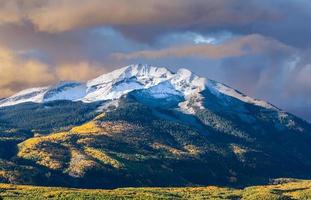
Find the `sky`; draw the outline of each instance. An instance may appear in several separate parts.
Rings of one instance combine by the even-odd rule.
[[[167,67],[174,71],[180,68],[187,68],[199,75],[224,83],[252,97],[266,100],[280,108],[293,113],[311,122],[311,0],[161,0],[0,0],[0,98],[6,97],[26,88],[44,86],[63,80],[72,80],[83,81],[124,66],[135,63],[141,63]]]

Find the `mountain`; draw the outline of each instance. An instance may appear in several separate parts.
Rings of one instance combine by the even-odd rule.
[[[174,73],[164,68],[142,65],[130,65],[84,83],[74,82],[62,82],[52,86],[28,89],[0,101],[0,182],[10,183],[91,188],[106,188],[132,186],[170,186],[221,185],[242,186],[269,182],[272,179],[284,177],[293,178],[310,178],[311,154],[309,146],[311,142],[311,124],[264,101],[251,98],[225,85],[209,79],[200,77],[185,69],[181,69]]]
[[[0,100],[0,107],[14,105],[26,102],[42,103],[57,100],[66,100],[88,102],[93,102],[103,100],[109,100],[118,99],[123,95],[135,90],[147,89],[153,97],[162,99],[174,95],[188,99],[192,96],[198,96],[203,90],[208,89],[214,93],[221,94],[239,99],[241,101],[268,108],[273,108],[273,106],[263,101],[256,100],[246,96],[237,91],[218,82],[197,76],[187,69],[181,69],[174,73],[171,72],[165,68],[161,68],[140,64],[138,65],[131,65],[101,76],[85,83],[73,82],[62,82],[58,84],[46,87],[26,89],[6,99]]]

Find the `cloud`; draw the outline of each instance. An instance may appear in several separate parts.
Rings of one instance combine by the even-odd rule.
[[[284,83],[284,92],[283,96],[293,101],[295,107],[307,106],[311,107],[311,100],[310,102],[311,94],[311,61],[310,57],[311,49],[308,49],[300,54],[298,58],[291,65],[289,69],[289,72],[286,77],[287,80]],[[283,102],[285,104],[289,102]],[[311,120],[311,116],[310,114],[310,118]]]
[[[92,65],[89,63],[85,62],[81,62],[79,63],[71,63],[63,64],[57,67],[55,70],[56,75],[59,80],[72,80],[83,81],[88,80],[97,76],[100,74],[102,74],[106,71],[105,70],[103,67],[95,66],[97,65]]]
[[[14,1],[2,1],[4,0],[0,1],[0,24],[20,23],[21,23],[22,18],[19,14],[19,9],[16,4],[18,2]]]
[[[232,39],[223,43],[215,45],[207,43],[203,44],[191,44],[179,46],[175,46],[162,49],[158,50],[146,50],[128,53],[116,53],[112,54],[113,57],[120,60],[126,60],[140,58],[156,59],[166,57],[188,57],[186,56],[200,57],[214,59],[222,59],[228,57],[239,57],[247,55],[256,54],[269,51],[271,53],[275,52],[279,53],[280,51],[285,52],[290,52],[294,50],[292,48],[273,39],[264,37],[256,34],[253,34]]]
[[[190,30],[195,32],[204,33],[222,30],[228,30],[240,34],[248,34],[257,33],[276,38],[284,43],[294,46],[303,46],[310,45],[311,41],[309,36],[311,33],[311,26],[305,26],[305,22],[311,19],[311,2],[304,0],[295,1],[289,0],[247,0],[249,1],[241,0],[172,0],[168,1],[164,0],[159,0],[155,1],[151,0],[131,0],[131,4],[126,0],[9,0],[0,0],[0,25],[13,24],[36,27],[37,31],[53,33],[65,32],[107,26],[113,27],[121,32],[128,37],[141,42],[149,42],[161,35],[173,32],[184,31]]]
[[[93,78],[102,73],[103,73],[104,69],[95,65],[86,62],[70,63],[63,64],[59,66],[54,67],[34,59],[25,58],[10,50],[4,48],[0,48],[0,72],[0,97],[5,97],[13,94],[25,88],[43,86],[51,84],[61,80],[76,80],[81,81]]]
[[[153,25],[182,27],[191,26],[196,23],[197,24],[208,26],[218,26],[226,24],[233,24],[240,25],[247,24],[255,20],[273,19],[277,17],[275,11],[263,7],[255,1],[227,0],[196,0],[192,1],[184,0],[172,0],[168,1],[162,0],[155,1],[135,0],[131,0],[131,4],[126,0],[52,0],[12,0],[8,1],[2,0],[0,2],[2,16],[1,14],[0,23],[20,23],[27,21],[35,25],[40,31],[55,32],[59,32],[88,27],[107,25],[118,26]]]
[[[0,69],[1,73],[0,74],[0,90],[1,96],[6,96],[6,95],[19,90],[24,87],[35,85],[39,85],[46,84],[53,81],[54,77],[50,73],[48,66],[44,64],[37,61],[33,60],[19,58],[12,52],[6,49],[0,49],[0,64],[1,62]]]

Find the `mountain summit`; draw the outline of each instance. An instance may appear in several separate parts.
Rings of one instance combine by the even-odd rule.
[[[181,69],[174,73],[164,68],[142,65],[130,65],[84,83],[74,82],[62,82],[51,86],[28,89],[0,101],[0,182],[26,184],[67,186],[89,188],[105,188],[131,186],[173,186],[206,185],[212,184],[241,186],[266,183],[275,178],[310,178],[311,158],[310,144],[311,140],[311,124],[264,101],[251,98],[225,85],[209,79],[200,77],[185,69]]]
[[[180,69],[175,73],[174,73],[163,67],[156,67],[148,65],[137,64],[127,66],[102,75],[92,80],[90,80],[84,83],[76,82],[61,82],[55,85],[45,87],[33,88],[24,90],[6,99],[0,100],[0,107],[15,105],[20,103],[31,102],[40,103],[58,100],[65,100],[89,102],[118,99],[123,95],[133,91],[142,89],[149,90],[155,98],[164,98],[170,95],[177,95],[187,99],[198,94],[204,90],[207,89],[216,94],[223,94],[240,100],[244,102],[267,108],[276,108],[267,102],[254,99],[243,94],[225,85],[209,79],[198,76],[186,69]]]

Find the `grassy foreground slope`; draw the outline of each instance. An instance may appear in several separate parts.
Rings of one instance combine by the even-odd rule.
[[[206,187],[191,187],[169,188],[126,188],[110,190],[94,190],[80,189],[58,188],[45,187],[25,186],[4,184],[0,184],[0,199],[77,199],[236,199],[259,200],[276,200],[299,199],[306,200],[311,198],[311,181],[294,181],[291,182],[275,185],[258,186],[250,187],[243,189],[238,189],[224,188],[212,186]]]

